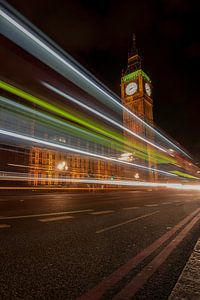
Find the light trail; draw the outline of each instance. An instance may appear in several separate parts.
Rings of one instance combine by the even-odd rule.
[[[180,184],[166,184],[166,187],[169,188],[176,189],[191,190],[200,190],[200,185],[196,185]]]
[[[116,180],[100,179],[96,178],[92,179],[84,178],[66,178],[52,177],[48,178],[44,177],[34,177],[29,176],[25,173],[18,173],[6,172],[0,171],[0,180],[13,180],[24,181],[31,180],[29,181],[37,180],[42,182],[45,181],[54,181],[60,183],[79,183],[105,185],[110,185],[140,187],[155,187],[175,189],[192,190],[200,190],[200,185],[192,185],[176,183],[165,183],[155,182],[157,183],[151,182],[132,181],[130,180]],[[30,188],[33,189],[33,187]],[[3,187],[6,188],[8,187]]]
[[[28,101],[48,110],[49,111],[62,117],[64,117],[70,120],[88,128],[92,130],[96,131],[113,139],[119,139],[119,137],[121,142],[123,140],[122,139],[120,135],[115,132],[106,130],[106,129],[99,125],[94,122],[92,123],[87,120],[84,120],[52,104],[30,94],[20,89],[16,88],[16,87],[5,82],[0,80],[0,88],[1,88]]]
[[[65,93],[49,84],[45,82],[42,82],[43,84],[51,90],[69,100],[77,104],[87,110],[91,112],[105,120],[114,125],[122,129],[130,134],[135,137],[150,145],[163,152],[167,152],[165,149],[159,146],[144,138],[140,135],[136,133],[121,125],[115,121],[103,114],[87,105],[86,105],[73,97]]]
[[[83,137],[88,139],[89,140],[97,143],[97,141],[107,147],[108,143],[111,143],[110,147],[112,147],[112,143],[113,144],[121,150],[122,150],[124,146],[123,146],[122,142],[121,144],[113,140],[112,141],[103,137],[96,133],[95,134],[87,130],[71,124],[67,123],[49,115],[23,105],[10,100],[6,98],[0,96],[0,102],[2,102],[4,106],[4,107],[8,108],[9,105],[14,108],[18,110],[18,109],[26,113],[37,116],[43,121],[46,119],[51,126],[51,127],[55,127],[59,126],[62,130],[65,128],[67,129],[67,133],[72,132],[78,134],[79,137]],[[1,86],[1,80],[0,82],[0,88]]]
[[[140,149],[138,145],[133,145],[127,141],[119,135],[109,130],[109,131],[102,128],[95,124],[95,125],[90,123],[75,116],[58,107],[39,98],[32,95],[5,82],[0,80],[0,88],[1,88],[28,101],[29,101],[41,107],[46,109],[51,112],[55,113],[60,116],[67,118],[70,120],[82,125],[90,129],[98,132],[101,134],[105,135],[110,138],[115,140],[119,143],[126,144],[126,147],[132,147],[141,153],[145,155],[147,155],[145,151]],[[165,157],[161,157],[161,155],[155,154],[151,154],[150,157],[154,159],[154,155],[155,156],[159,157],[156,159],[163,163],[167,162],[171,163],[176,164],[175,160],[166,156]],[[148,158],[140,157],[143,159],[147,159]]]
[[[9,163],[6,165],[10,166],[22,168],[26,168],[35,169],[35,166],[27,165],[15,164]],[[44,167],[37,167],[37,170],[43,170],[48,171],[49,170],[47,166],[46,168]]]
[[[1,9],[0,10],[0,15],[6,20],[20,31],[25,34],[28,38],[33,40],[35,43],[41,47],[55,58],[61,62],[77,75],[81,77],[84,80],[95,88],[101,93],[118,106],[130,114],[133,118],[137,120],[143,124],[156,134],[159,136],[176,149],[177,149],[186,156],[190,158],[191,158],[187,153],[168,139],[158,131],[135,114],[125,107],[112,96],[104,89],[84,74],[81,72],[75,67],[53,50],[36,36],[29,31]]]
[[[189,174],[183,172],[179,170],[175,170],[170,172],[179,176],[191,179],[198,179],[199,181],[200,178],[193,176]]]
[[[117,162],[118,163],[136,167],[147,171],[151,171],[160,173],[160,174],[169,176],[178,177],[178,175],[174,174],[161,170],[153,168],[151,168],[137,164],[131,163],[126,161],[122,161],[114,158],[101,155],[78,149],[51,142],[32,137],[19,134],[14,132],[10,132],[5,130],[0,129],[0,134],[22,140],[30,142],[32,142],[54,148],[65,150],[76,153],[93,157],[109,161]]]

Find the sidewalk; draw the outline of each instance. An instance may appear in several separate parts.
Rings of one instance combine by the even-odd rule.
[[[200,300],[200,238],[199,238],[189,259],[178,280],[168,300]]]

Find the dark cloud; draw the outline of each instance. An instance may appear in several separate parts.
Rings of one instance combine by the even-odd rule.
[[[180,14],[184,13],[188,13],[188,12],[191,8],[192,4],[193,6],[193,1],[183,0],[165,0],[164,3],[164,7],[167,14],[172,14],[176,13]]]
[[[196,59],[196,58],[200,58],[200,42],[196,42],[192,43],[186,50],[187,55],[188,53],[189,58]]]
[[[132,32],[136,33],[138,47],[143,60],[143,68],[151,75],[154,86],[154,109],[155,121],[166,131],[191,151],[198,152],[200,143],[198,116],[200,112],[198,73],[199,56],[200,52],[199,36],[197,32],[199,25],[199,1],[191,0],[134,0],[115,1],[111,0],[76,0],[70,1],[62,0],[54,1],[36,0],[32,1],[22,0],[11,0],[8,2],[13,5],[36,25],[53,39],[62,47],[93,72],[99,78],[118,94],[120,90],[120,78],[122,68],[126,66],[128,49],[130,49]]]
[[[167,20],[162,23],[160,27],[161,27],[161,34],[163,34],[163,38],[167,39],[169,41],[177,41],[182,39],[186,31],[184,27],[184,25],[177,21],[172,19],[173,20]]]

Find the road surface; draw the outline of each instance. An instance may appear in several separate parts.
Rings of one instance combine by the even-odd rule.
[[[14,192],[8,194],[1,192],[0,198],[0,299],[111,299],[167,299],[181,272],[200,234],[200,192],[166,191],[122,191],[81,193],[35,192]]]

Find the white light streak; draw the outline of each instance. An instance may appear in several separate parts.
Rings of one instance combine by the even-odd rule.
[[[167,183],[155,182],[157,183],[151,182],[136,181],[126,180],[116,180],[100,179],[96,178],[92,179],[84,178],[67,178],[51,177],[45,178],[47,177],[39,177],[35,176],[33,177],[29,176],[25,173],[9,172],[0,171],[0,180],[19,180],[24,181],[28,180],[32,181],[37,179],[39,181],[52,181],[66,183],[83,183],[87,184],[112,185],[124,186],[153,187],[167,188],[189,190],[200,190],[200,185],[189,185],[177,183]]]
[[[144,166],[132,163],[125,161],[121,161],[117,159],[110,157],[105,156],[97,154],[82,150],[73,148],[66,146],[43,140],[29,136],[22,135],[17,133],[4,130],[0,129],[0,134],[7,136],[13,137],[18,139],[23,140],[30,142],[34,142],[39,144],[55,148],[70,151],[76,153],[83,154],[81,155],[86,155],[97,158],[102,159],[108,161],[113,161],[119,163],[128,165],[143,169],[143,170],[154,171],[160,173],[164,175],[171,176],[175,176],[177,177],[179,175],[174,174],[164,171],[157,169],[151,168]]]
[[[64,127],[69,128],[78,132],[82,134],[85,134],[91,137],[105,142],[107,139],[99,135],[97,135],[91,132],[78,127],[72,125],[68,123],[55,118],[43,113],[20,104],[9,100],[10,99],[6,98],[0,96],[0,101],[7,105],[6,106],[6,108],[8,104],[14,107],[16,107],[24,111],[40,117],[42,118],[40,119],[45,119],[51,121],[53,125],[55,123],[63,126]]]

